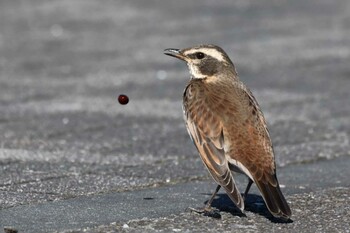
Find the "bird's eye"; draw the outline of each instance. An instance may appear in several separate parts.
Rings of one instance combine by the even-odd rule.
[[[195,53],[196,58],[199,59],[203,59],[205,56],[205,54],[201,52],[196,52],[198,53]]]

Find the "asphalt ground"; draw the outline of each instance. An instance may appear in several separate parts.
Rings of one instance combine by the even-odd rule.
[[[84,0],[70,1],[16,0],[0,2],[0,230],[8,226],[23,232],[213,232],[349,232],[349,172],[350,96],[350,2],[346,0],[276,1],[164,1],[98,1]],[[203,205],[215,187],[188,136],[183,122],[181,104],[182,92],[189,77],[185,64],[161,54],[166,47],[183,48],[202,43],[218,44],[225,49],[235,64],[241,79],[253,92],[261,106],[267,120],[275,150],[278,176],[293,212],[293,222],[286,224],[277,223],[268,214],[256,189],[252,189],[245,217],[239,217],[224,194],[220,193],[215,203],[222,216],[221,221],[187,212],[187,206]],[[120,105],[117,99],[120,94],[127,94],[131,101],[126,105]],[[241,187],[245,186],[243,177],[239,177]]]

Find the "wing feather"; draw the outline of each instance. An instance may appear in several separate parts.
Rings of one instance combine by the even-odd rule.
[[[191,104],[191,101],[184,101],[184,116],[188,131],[197,149],[204,164],[215,181],[226,190],[227,193],[230,198],[236,205],[236,206],[242,210],[244,209],[244,202],[234,180],[228,165],[228,162],[225,156],[224,144],[225,140],[223,132],[223,126],[221,121],[218,116],[217,116],[211,112],[209,106],[199,98],[192,102],[191,107],[186,104]],[[188,89],[192,87],[190,85],[185,91],[184,98],[193,98],[190,94],[194,94],[194,90]]]

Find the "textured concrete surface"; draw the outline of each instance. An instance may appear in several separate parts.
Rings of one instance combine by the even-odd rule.
[[[129,221],[123,224],[114,223],[108,226],[102,226],[95,228],[89,228],[83,229],[89,232],[145,232],[218,232],[349,232],[349,197],[350,188],[334,188],[320,191],[316,193],[301,194],[289,196],[295,215],[293,218],[294,222],[290,224],[274,223],[256,213],[247,212],[245,217],[236,216],[229,212],[222,211],[222,219],[219,220],[207,217],[199,217],[191,213],[186,212],[178,215],[172,215],[160,218],[147,218]],[[65,231],[68,232],[81,232],[79,231]],[[327,216],[326,220],[321,216]]]
[[[194,181],[156,188],[138,190],[126,192],[116,192],[97,195],[80,197],[52,202],[14,207],[0,211],[0,218],[4,226],[15,226],[19,230],[25,232],[45,232],[63,229],[88,229],[92,232],[110,231],[133,230],[143,231],[146,225],[149,230],[169,232],[173,229],[196,231],[201,232],[202,224],[188,225],[195,215],[199,221],[211,220],[207,217],[203,217],[195,214],[182,214],[190,207],[201,207],[210,196],[215,186],[211,181],[200,182]],[[294,211],[293,220],[296,225],[304,224],[302,220],[306,214],[312,213],[315,206],[319,210],[335,214],[329,219],[323,220],[320,226],[315,226],[319,231],[324,225],[334,229],[344,220],[350,218],[350,199],[349,195],[350,179],[348,179],[349,158],[342,157],[331,161],[324,161],[317,163],[300,165],[296,170],[293,166],[281,169],[281,180],[289,185],[282,185],[284,193],[288,195],[288,199],[292,205]],[[260,230],[259,221],[263,219],[273,225],[277,220],[272,217],[266,208],[262,199],[255,188],[246,200],[246,217],[257,221],[251,229]],[[230,222],[230,218],[238,218],[242,217],[239,211],[224,193],[222,191],[213,202],[213,206],[221,211],[221,219]],[[239,176],[241,187],[244,191],[244,185],[247,181],[245,177]],[[284,230],[294,229],[288,224],[282,224]],[[246,224],[251,225],[246,220],[238,229],[244,230]],[[312,200],[316,198],[320,204],[311,203],[304,198]],[[320,184],[319,177],[325,177],[331,177]],[[209,229],[215,229],[218,225],[209,223]],[[213,220],[214,223],[222,221],[221,220]],[[330,169],[323,169],[326,165]],[[217,230],[228,229],[224,227]],[[307,230],[314,231],[312,227]],[[319,216],[313,213],[315,218]],[[175,228],[179,225],[184,227]],[[305,173],[306,170],[313,171]],[[337,177],[337,173],[342,174]],[[109,226],[111,222],[115,224]],[[266,230],[271,226],[266,226]]]
[[[271,0],[253,1],[164,1],[158,0],[142,1],[97,1],[85,0],[69,1],[18,0],[0,2],[0,216],[12,216],[0,219],[0,228],[9,225],[28,233],[32,229],[38,229],[42,232],[87,231],[95,232],[116,231],[212,231],[230,232],[233,228],[240,232],[251,231],[346,232],[349,228],[349,184],[346,178],[350,176],[349,166],[350,100],[350,2],[346,0],[276,1]],[[294,212],[293,223],[281,225],[260,214],[254,204],[245,219],[223,211],[221,221],[186,213],[182,207],[187,206],[189,198],[194,198],[193,203],[204,203],[202,192],[211,193],[213,184],[188,136],[182,120],[181,97],[189,75],[185,65],[162,54],[163,49],[170,47],[181,48],[200,43],[214,43],[223,47],[235,63],[241,79],[251,88],[265,113],[276,152],[278,176]],[[105,197],[128,197],[132,198],[122,204],[137,204],[137,195],[157,211],[156,215],[144,216],[131,211],[123,218],[102,213],[103,207],[118,207],[117,202]],[[74,226],[58,220],[46,225],[44,219],[37,219],[37,228],[25,216],[42,216],[57,205],[65,206],[70,203],[72,208],[64,207],[75,222]],[[163,197],[169,188],[182,186],[184,191],[178,190],[177,200],[183,198],[184,203],[168,202],[165,213],[159,210],[166,208],[143,198],[141,192],[157,192]],[[117,101],[118,94],[127,94],[131,101],[123,107]],[[92,207],[85,216],[79,204],[83,200]],[[189,184],[205,184],[200,194]],[[101,207],[92,201],[101,198]],[[260,196],[252,196],[252,200],[258,200]]]

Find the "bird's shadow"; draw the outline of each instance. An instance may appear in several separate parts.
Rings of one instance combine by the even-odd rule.
[[[248,194],[245,201],[245,211],[247,211],[258,214],[266,218],[272,222],[275,223],[291,223],[294,222],[290,219],[286,221],[275,217],[270,213],[266,206],[262,197],[258,195],[254,194]],[[242,213],[240,209],[234,205],[231,199],[225,194],[216,194],[217,198],[213,200],[211,206],[217,209],[221,212],[226,212],[231,214],[235,216],[243,217],[247,216],[243,213]],[[205,205],[207,202],[209,201],[205,201]],[[211,195],[209,194],[203,194],[206,195]]]

